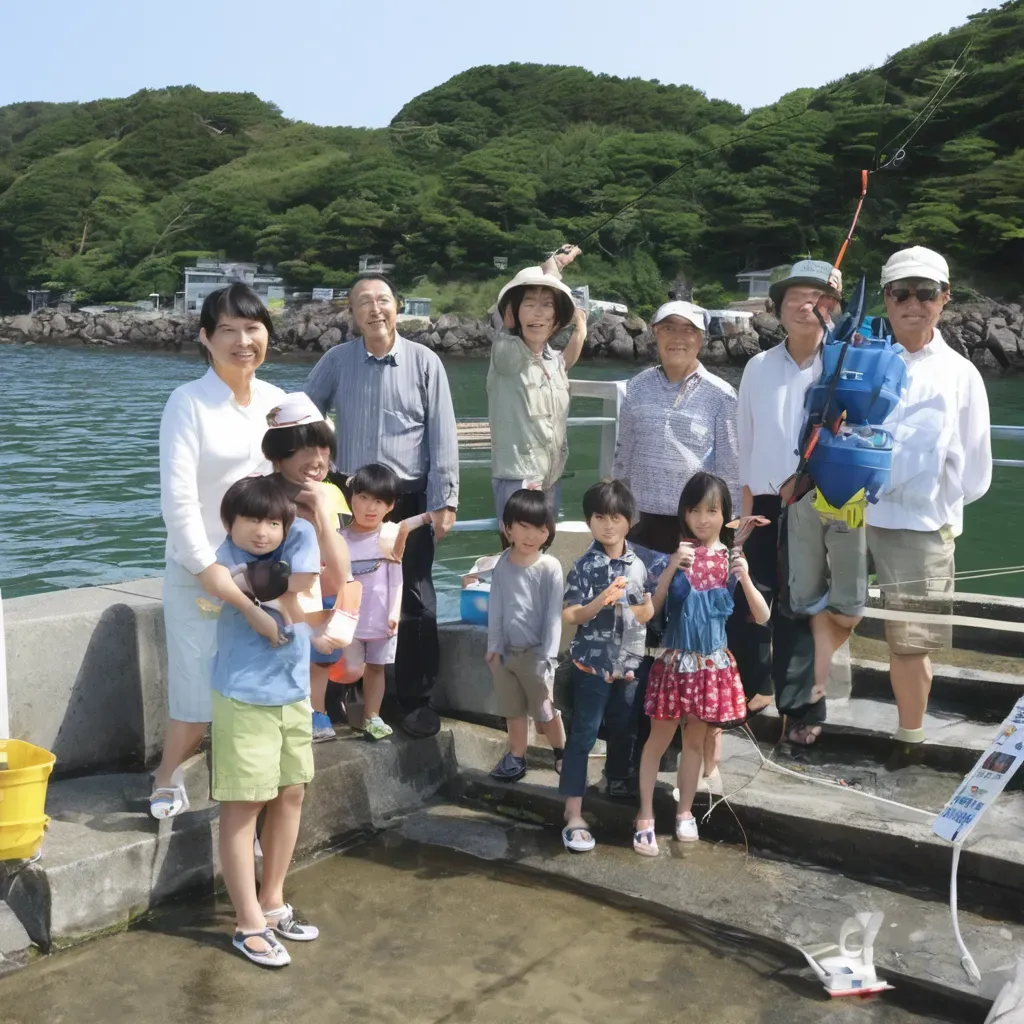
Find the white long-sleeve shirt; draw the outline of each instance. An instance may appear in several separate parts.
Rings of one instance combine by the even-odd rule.
[[[805,416],[804,403],[806,391],[822,373],[821,351],[806,365],[798,366],[783,343],[755,356],[746,364],[739,389],[737,415],[740,486],[747,486],[753,495],[777,494],[780,486],[796,471],[799,461],[797,452]]]
[[[963,531],[963,506],[984,496],[992,482],[992,463],[989,402],[980,371],[971,362],[947,346],[937,328],[931,341],[916,353],[903,353],[908,370],[907,390],[904,398],[882,426],[894,435],[891,481],[880,493],[879,503],[867,507],[866,522],[880,528],[934,531],[949,525],[955,537]]]
[[[247,407],[238,405],[230,388],[210,368],[202,378],[177,387],[169,397],[162,415],[159,438],[160,460],[161,509],[167,532],[166,556],[194,575],[216,562],[216,550],[226,534],[220,518],[220,506],[227,489],[236,481],[256,472],[270,472],[270,466],[262,455],[261,442],[267,427],[266,416],[285,394],[280,388],[255,378],[252,382],[251,399]]]

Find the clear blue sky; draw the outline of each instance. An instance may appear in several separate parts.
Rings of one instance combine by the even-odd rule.
[[[397,0],[356,3],[346,0],[205,0],[0,0],[0,105],[25,100],[69,101],[128,95],[141,88],[193,84],[209,90],[251,91],[279,105],[286,116],[325,125],[385,126],[407,100],[470,67],[511,61],[581,65],[595,72],[688,84],[748,108],[768,103],[796,87],[820,85],[857,69],[881,63],[895,51],[964,22],[985,0],[931,0],[918,4],[876,0],[834,0],[830,3],[784,0],[523,0]]]

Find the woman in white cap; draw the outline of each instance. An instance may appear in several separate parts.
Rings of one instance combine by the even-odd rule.
[[[169,717],[161,762],[156,771],[150,807],[154,818],[169,818],[189,808],[180,765],[197,750],[212,717],[210,672],[216,648],[217,619],[203,610],[205,593],[212,587],[243,614],[253,629],[277,644],[278,624],[235,586],[226,567],[217,564],[215,552],[225,535],[219,509],[226,490],[240,478],[271,468],[260,450],[269,412],[285,396],[282,390],[256,378],[256,371],[264,360],[273,328],[269,312],[251,287],[237,283],[209,294],[200,313],[200,346],[209,368],[203,377],[176,388],[166,403],[160,427],[161,510],[168,534],[163,589],[163,606],[167,641]]]
[[[651,323],[657,346],[660,365],[642,371],[630,380],[620,411],[613,475],[628,484],[636,499],[640,517],[628,536],[632,543],[666,555],[674,554],[680,543],[679,499],[685,485],[696,472],[705,471],[724,479],[730,490],[734,508],[739,508],[738,454],[736,417],[737,395],[729,383],[706,369],[698,360],[705,339],[706,313],[702,307],[678,299],[661,305]],[[708,787],[716,783],[721,731],[710,730],[706,742],[704,772]],[[661,636],[649,627],[648,647],[657,647]],[[651,664],[646,659],[640,670],[644,683]],[[646,723],[642,722],[638,749],[642,749]]]
[[[267,429],[262,441],[262,451],[276,473],[281,475],[300,515],[315,527],[323,568],[312,591],[298,595],[300,605],[306,612],[316,612],[331,606],[352,574],[347,544],[338,531],[351,512],[340,489],[325,480],[337,451],[334,429],[304,391],[286,395],[267,417]],[[329,666],[340,660],[342,649],[325,654],[314,647],[311,652],[310,695],[313,711],[313,743],[336,739],[336,734],[325,706]]]
[[[697,472],[706,471],[727,482],[736,509],[739,505],[738,454],[736,415],[737,397],[734,388],[722,378],[709,372],[698,360],[705,338],[705,309],[679,299],[660,306],[651,323],[657,346],[660,365],[642,371],[630,380],[620,411],[613,475],[627,483],[637,500],[640,518],[630,537],[639,544],[666,553],[674,552],[679,542],[678,501],[686,482]]]
[[[581,252],[577,247],[564,247],[542,266],[529,267],[519,272],[499,293],[497,308],[505,329],[493,334],[487,385],[492,457],[492,484],[497,519],[500,523],[507,498],[523,486],[543,490],[557,517],[560,502],[559,484],[568,456],[566,433],[569,400],[568,370],[578,361],[586,335],[586,313],[575,306],[571,290],[561,281],[561,270]],[[572,323],[573,332],[563,352],[555,350],[550,343],[553,336]]]

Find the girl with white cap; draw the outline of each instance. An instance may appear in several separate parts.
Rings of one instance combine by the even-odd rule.
[[[557,517],[560,501],[559,484],[567,459],[566,425],[570,398],[567,372],[579,358],[586,335],[586,312],[576,308],[571,290],[561,281],[561,270],[580,254],[578,247],[564,247],[543,265],[525,268],[500,290],[497,307],[505,329],[493,334],[487,385],[492,457],[492,483],[497,519],[501,522],[505,503],[512,493],[524,487],[543,490]],[[550,346],[554,335],[572,323],[573,332],[563,352]]]
[[[351,576],[348,548],[339,531],[350,511],[341,490],[326,479],[336,452],[336,441],[333,429],[306,393],[299,392],[286,395],[267,417],[268,428],[262,440],[262,452],[282,479],[301,516],[315,527],[323,567],[314,591],[298,597],[304,611],[314,612],[333,605],[335,599]],[[325,706],[329,666],[341,657],[341,648],[328,653],[314,646],[311,656],[311,701],[313,709],[313,742],[335,739],[336,735]]]

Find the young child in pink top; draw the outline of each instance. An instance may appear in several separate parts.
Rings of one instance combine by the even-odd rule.
[[[348,679],[357,679],[362,674],[364,699],[364,736],[372,742],[390,737],[393,731],[379,716],[385,689],[385,666],[394,663],[402,600],[402,568],[400,562],[392,560],[391,546],[381,535],[385,517],[393,510],[399,491],[399,479],[391,469],[379,464],[370,464],[361,468],[349,479],[347,487],[353,522],[341,532],[348,546],[354,578],[362,584],[362,595],[354,642],[343,652]],[[429,521],[429,513],[403,522],[406,529],[413,529]]]

